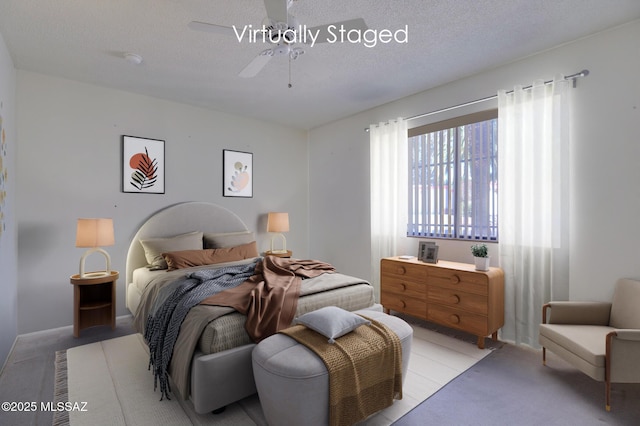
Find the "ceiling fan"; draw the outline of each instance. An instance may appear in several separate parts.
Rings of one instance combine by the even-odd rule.
[[[231,27],[197,21],[193,21],[188,24],[189,28],[198,31],[202,31],[236,37],[238,41],[246,40],[250,43],[257,43],[261,42],[268,43],[271,47],[260,52],[238,75],[244,78],[251,78],[258,74],[274,56],[288,56],[289,61],[295,60],[306,51],[295,44],[304,44],[311,45],[330,41],[335,38],[335,30],[346,32],[353,30],[364,31],[368,28],[365,22],[362,18],[353,19],[309,28],[298,23],[296,18],[288,13],[288,9],[294,0],[263,0],[267,14],[266,18],[262,26],[256,27],[249,25]]]

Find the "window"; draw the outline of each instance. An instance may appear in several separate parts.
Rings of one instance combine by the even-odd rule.
[[[409,211],[408,236],[420,237],[498,241],[498,172],[497,168],[498,126],[498,110],[489,110],[408,130],[409,186],[408,207]]]

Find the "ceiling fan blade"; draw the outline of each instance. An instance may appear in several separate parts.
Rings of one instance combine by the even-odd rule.
[[[266,50],[254,58],[238,75],[243,78],[249,78],[253,77],[259,73],[266,64],[270,61],[273,56],[273,54],[270,50]],[[268,53],[271,52],[271,54]]]
[[[349,20],[342,21],[310,28],[307,30],[313,33],[318,33],[318,35],[316,43],[320,43],[335,39],[340,29],[344,28],[345,31],[356,29],[357,30],[364,31],[368,29],[368,27],[363,18],[357,18]],[[330,33],[329,29],[330,25],[332,29]]]
[[[191,21],[188,25],[189,28],[193,30],[207,32],[217,34],[230,35],[234,35],[234,29],[231,27],[224,26],[208,23],[196,21]]]
[[[264,0],[264,3],[268,18],[275,23],[279,22],[288,23],[288,9],[287,4],[288,0]]]
[[[250,32],[246,30],[246,28],[231,27],[208,23],[196,21],[191,21],[188,25],[189,28],[196,31],[201,31],[216,34],[220,34],[226,36],[232,36],[236,38],[239,42],[250,38]]]

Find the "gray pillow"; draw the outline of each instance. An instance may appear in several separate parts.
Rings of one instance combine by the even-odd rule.
[[[145,251],[145,257],[151,270],[166,269],[169,267],[161,253],[186,250],[203,250],[203,232],[190,232],[192,233],[183,234],[165,238],[151,238],[140,241]]]
[[[334,343],[336,339],[354,330],[361,325],[369,325],[372,323],[361,316],[345,310],[341,308],[333,306],[329,306],[305,314],[295,319],[293,324],[301,324],[327,337],[329,343]]]
[[[222,248],[239,246],[245,244],[255,241],[255,237],[253,232],[247,230],[247,231],[224,233],[204,233],[203,237],[204,239],[204,249]]]

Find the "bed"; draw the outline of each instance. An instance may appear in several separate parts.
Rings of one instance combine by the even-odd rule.
[[[165,269],[149,270],[148,242],[160,240],[164,245],[178,242],[176,250],[196,250],[188,245],[200,238],[203,249],[215,245],[233,250],[244,245],[255,236],[235,213],[219,205],[203,202],[185,202],[168,207],[154,214],[143,223],[132,239],[127,256],[126,271],[126,305],[134,316],[134,323],[143,324],[157,283],[166,283],[189,272],[210,268],[210,265],[194,266],[171,271]],[[185,321],[183,328],[192,327],[191,333],[199,335],[193,353],[189,352],[186,374],[188,383],[184,386],[177,386],[179,396],[191,398],[196,412],[203,413],[214,411],[255,393],[256,389],[252,372],[251,353],[255,345],[244,329],[246,317],[229,307],[199,305],[191,310],[197,310],[202,318],[216,318],[209,322],[197,325]],[[297,305],[296,316],[326,306],[333,305],[349,310],[367,309],[381,309],[375,302],[373,288],[369,283],[361,279],[339,273],[331,273],[303,280]],[[212,267],[241,264],[261,259],[248,258],[240,261],[233,260]],[[206,309],[216,310],[213,316],[202,315]],[[188,333],[181,328],[179,334]]]

